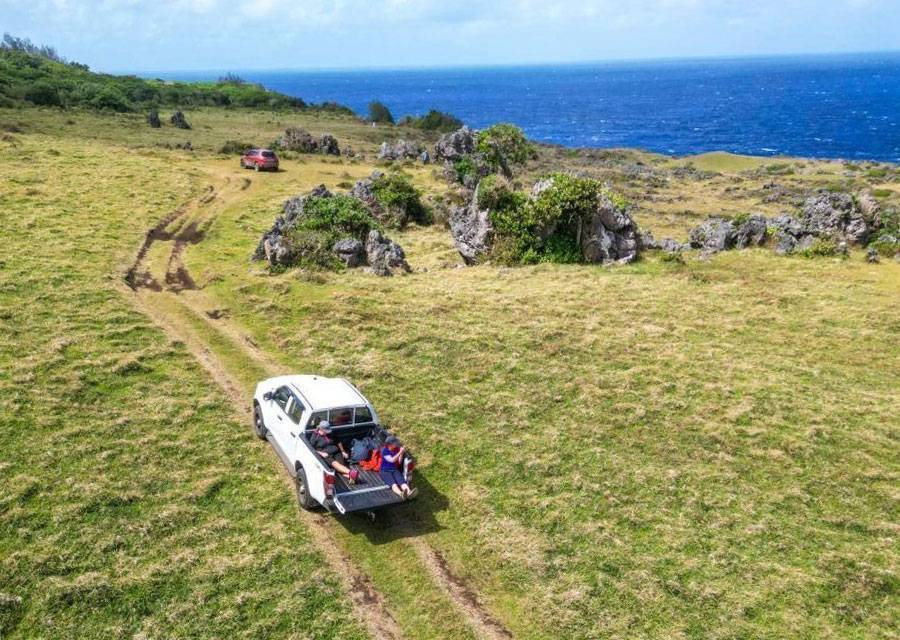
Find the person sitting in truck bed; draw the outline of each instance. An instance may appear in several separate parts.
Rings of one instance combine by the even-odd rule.
[[[405,447],[400,446],[399,440],[394,436],[388,436],[381,451],[381,463],[379,474],[386,485],[390,486],[393,492],[402,498],[407,499],[415,495],[415,489],[410,489],[402,471],[401,467],[405,451]]]
[[[355,483],[359,474],[356,469],[351,469],[349,465],[349,458],[341,442],[336,443],[330,438],[331,428],[329,422],[322,420],[318,425],[314,433],[310,436],[309,441],[314,450],[328,462],[331,467],[351,483]]]

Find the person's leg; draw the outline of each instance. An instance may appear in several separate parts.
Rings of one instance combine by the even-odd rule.
[[[391,470],[382,470],[378,473],[386,485],[390,486],[392,491],[400,497],[405,497],[398,483],[396,482],[395,471]]]
[[[350,473],[350,469],[346,466],[340,462],[339,462],[337,458],[331,458],[331,464],[332,468],[343,476],[349,479]]]

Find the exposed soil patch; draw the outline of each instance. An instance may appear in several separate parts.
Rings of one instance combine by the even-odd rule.
[[[174,236],[175,242],[169,257],[165,281],[166,285],[171,291],[178,292],[185,290],[194,290],[198,288],[196,283],[187,270],[183,262],[183,254],[188,245],[199,244],[204,238],[212,222],[211,218],[202,223],[193,220],[179,230]]]
[[[144,239],[138,250],[134,260],[126,272],[125,277],[125,281],[132,290],[136,290],[141,287],[143,282],[139,276],[141,264],[155,241],[165,241],[171,239],[171,234],[166,230],[170,225],[185,213],[186,207],[180,207],[166,216],[156,225],[147,231]],[[150,280],[154,280],[151,276]]]
[[[193,290],[197,289],[196,283],[185,268],[186,267],[180,266],[177,269],[168,271],[165,276],[165,283],[168,289],[176,293],[185,290]]]

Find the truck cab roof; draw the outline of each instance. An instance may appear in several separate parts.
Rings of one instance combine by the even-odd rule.
[[[349,407],[369,404],[365,397],[348,381],[342,378],[331,378],[313,375],[290,375],[274,378],[270,382],[275,384],[288,386],[298,393],[313,411],[317,411],[343,407]]]

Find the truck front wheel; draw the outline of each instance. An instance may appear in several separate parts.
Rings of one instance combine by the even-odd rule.
[[[253,425],[254,431],[258,438],[265,441],[268,433],[264,423],[260,406],[254,402],[253,411]]]
[[[309,493],[307,477],[304,470],[301,467],[298,471],[296,479],[296,487],[297,501],[300,508],[304,510],[311,510],[315,507],[315,503]]]

